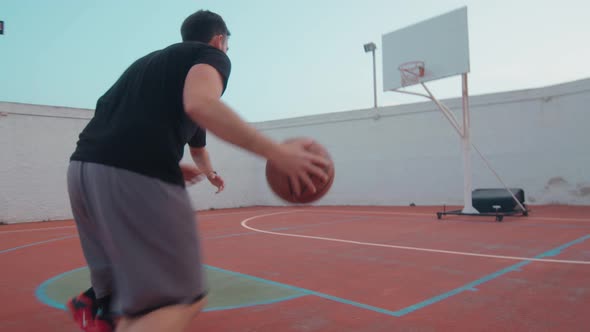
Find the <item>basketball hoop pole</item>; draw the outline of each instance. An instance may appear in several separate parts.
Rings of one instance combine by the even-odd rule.
[[[391,91],[424,97],[433,101],[449,122],[456,131],[461,139],[463,151],[464,169],[464,207],[459,214],[478,215],[483,215],[478,210],[473,207],[472,196],[472,178],[471,155],[471,148],[475,149],[486,165],[490,170],[502,184],[522,210],[524,215],[529,215],[526,207],[520,202],[516,196],[496,172],[485,157],[471,140],[470,127],[470,117],[467,72],[462,75],[462,101],[463,125],[460,126],[457,119],[449,109],[436,98],[428,88],[424,82],[418,82],[428,94],[424,94],[410,91],[397,90],[397,89]],[[439,214],[458,214],[460,211],[453,211],[451,212],[445,212]]]
[[[420,83],[428,94],[428,96],[424,95],[435,103],[451,124],[460,136],[462,144],[464,176],[463,187],[464,185],[464,201],[462,213],[471,214],[480,214],[473,206],[472,197],[472,177],[471,154],[470,117],[469,105],[468,86],[467,73],[462,73],[462,115],[463,124],[461,127],[453,114],[448,108],[438,101],[423,82]],[[409,93],[404,91],[397,91],[400,92]],[[422,95],[416,93],[411,94]]]
[[[515,209],[511,212],[512,207],[492,206],[496,211],[492,214],[486,204],[479,205],[477,193],[472,190],[473,184],[472,149],[482,158],[485,164],[495,175],[519,206],[525,216],[528,212],[524,203],[524,191],[519,199],[493,169],[489,162],[472,142],[468,85],[468,75],[470,71],[468,20],[467,5],[448,12],[382,35],[383,63],[383,83],[384,91],[393,91],[427,98],[434,102],[459,136],[463,161],[463,208],[452,211],[437,212],[438,219],[447,214],[462,215],[495,216],[497,221],[502,221],[503,216],[517,213]],[[424,83],[440,79],[460,75],[462,79],[462,120],[434,96]],[[421,85],[426,93],[410,91],[406,91],[402,89],[410,86]],[[448,47],[440,49],[443,41]]]
[[[453,114],[448,108],[438,101],[423,82],[420,82],[420,78],[423,76],[423,72],[413,72],[421,67],[413,66],[420,61],[413,61],[401,65],[400,70],[402,74],[402,85],[409,82],[411,84],[420,83],[429,95],[423,95],[419,93],[397,90],[399,92],[423,96],[432,100],[437,106],[458,133],[462,144],[463,166],[464,175],[463,188],[463,193],[464,201],[462,213],[467,214],[480,214],[473,206],[472,197],[472,176],[471,153],[470,119],[468,85],[468,73],[461,74],[462,80],[462,127]],[[406,66],[408,63],[409,67]]]
[[[468,95],[468,84],[467,73],[462,73],[462,98],[463,120],[462,133],[461,137],[463,150],[464,178],[464,206],[462,212],[465,213],[477,214],[479,212],[472,206],[472,178],[471,155],[470,119]]]

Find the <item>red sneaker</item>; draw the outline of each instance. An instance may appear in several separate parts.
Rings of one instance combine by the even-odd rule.
[[[96,300],[92,298],[84,293],[83,293],[71,299],[67,304],[68,309],[74,320],[83,331],[88,332],[114,332],[114,322],[108,317],[108,313],[104,313],[96,304]]]
[[[94,319],[93,308],[95,305],[94,300],[83,293],[71,299],[67,304],[68,309],[72,316],[74,320],[79,326],[83,331],[89,331],[88,329],[90,325],[94,325]]]

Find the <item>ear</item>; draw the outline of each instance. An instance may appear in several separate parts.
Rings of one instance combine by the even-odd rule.
[[[219,49],[223,49],[223,45],[224,39],[223,35],[215,35],[211,40],[209,43],[210,45]]]

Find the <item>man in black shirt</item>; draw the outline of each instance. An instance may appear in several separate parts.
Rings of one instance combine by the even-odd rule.
[[[148,54],[135,61],[97,102],[95,115],[81,133],[68,170],[68,191],[83,251],[90,270],[92,288],[70,301],[68,305],[75,319],[84,331],[113,331],[115,323],[111,313],[117,318],[117,331],[182,331],[205,304],[206,288],[201,269],[201,252],[194,222],[195,215],[184,185],[200,173],[206,174],[212,184],[223,190],[223,181],[212,169],[206,148],[206,131],[211,132],[225,141],[273,162],[290,177],[295,194],[299,194],[303,185],[314,191],[311,174],[327,180],[327,175],[322,169],[329,161],[305,150],[313,141],[300,141],[279,145],[250,126],[219,99],[227,88],[231,65],[227,56],[229,31],[220,15],[207,11],[197,11],[184,21],[181,28],[182,42]],[[192,156],[199,169],[179,164],[186,144],[190,147]]]

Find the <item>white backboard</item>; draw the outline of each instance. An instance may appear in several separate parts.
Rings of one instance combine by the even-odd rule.
[[[470,71],[468,32],[467,7],[463,7],[458,9],[383,35],[382,40],[383,82],[383,90],[388,91],[402,88],[401,76],[398,65],[411,61],[424,61],[424,76],[418,81],[425,82],[466,73]]]

